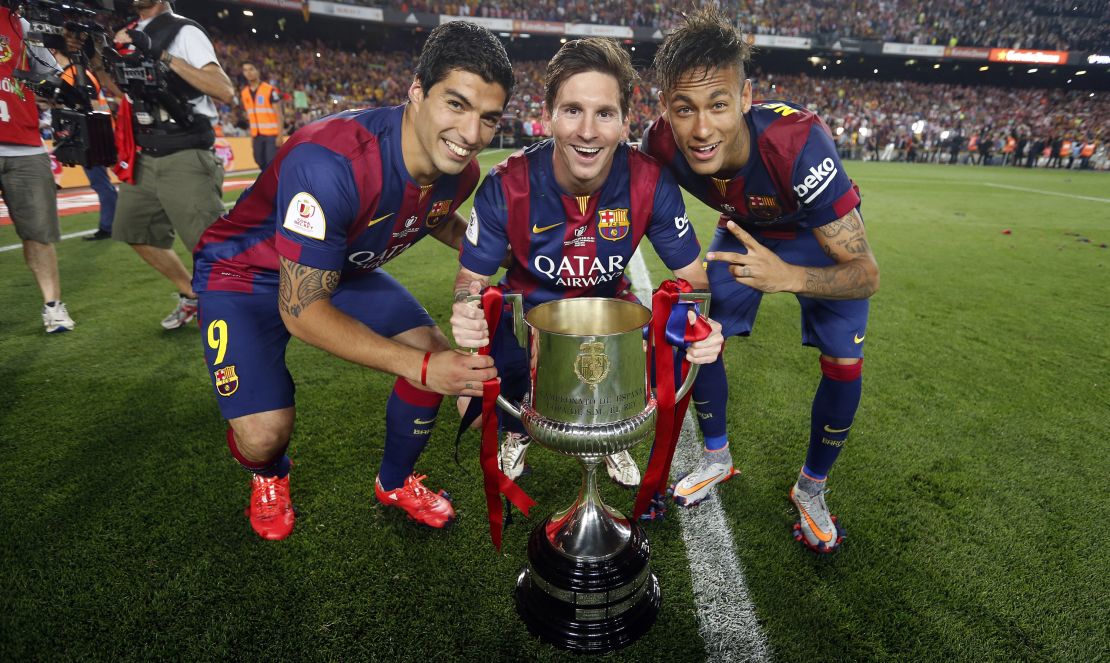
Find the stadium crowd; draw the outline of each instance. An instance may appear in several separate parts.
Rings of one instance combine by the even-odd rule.
[[[778,3],[767,0],[717,0],[713,2],[734,17],[738,28],[756,34],[848,38],[926,44],[1074,50],[1094,50],[1110,41],[1110,4],[1100,0],[1037,0],[1030,2],[1011,2],[1007,0],[843,0],[809,0],[805,2]],[[635,2],[627,0],[468,0],[462,2],[415,0],[393,0],[385,4],[393,9],[454,15],[635,26],[669,29],[677,25],[690,2]],[[375,0],[362,0],[359,4],[384,4]]]
[[[761,75],[758,71],[752,75],[756,99],[790,99],[818,111],[836,134],[844,158],[951,161],[953,148],[961,162],[1012,163],[1040,143],[1039,153],[1051,151],[1028,164],[1044,164],[1069,141],[1077,158],[1084,145],[1098,144],[1090,162],[1073,159],[1073,166],[1107,167],[1105,140],[1110,134],[1110,97],[1103,93],[1046,89],[986,87],[903,81],[898,82],[776,74]],[[248,60],[261,68],[264,76],[288,97],[286,124],[291,131],[319,117],[350,108],[399,104],[404,101],[408,85],[405,54],[365,50],[339,50],[319,41],[295,44],[261,42],[227,35],[215,41],[219,57],[234,76]],[[503,126],[510,145],[518,145],[542,134],[541,118],[545,61],[515,62],[517,85]],[[638,139],[643,129],[656,115],[656,90],[649,70],[634,91],[631,116],[632,139]],[[242,108],[225,106],[220,114],[224,135],[244,135],[247,125]]]

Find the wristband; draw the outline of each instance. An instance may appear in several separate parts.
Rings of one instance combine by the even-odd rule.
[[[421,377],[420,381],[422,386],[427,386],[427,373],[430,360],[433,353],[429,351],[424,355],[421,371]]]

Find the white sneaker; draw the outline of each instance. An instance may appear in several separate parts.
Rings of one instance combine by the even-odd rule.
[[[60,301],[56,301],[53,305],[43,305],[42,314],[42,318],[46,333],[56,333],[69,331],[74,329],[75,324],[69,315],[65,304]]]
[[[790,491],[790,499],[799,511],[799,522],[794,525],[794,538],[813,551],[819,553],[830,553],[837,550],[845,535],[843,529],[837,524],[837,518],[830,513],[824,498],[825,490],[823,489],[816,495],[810,495],[799,488],[796,482]]]
[[[703,457],[695,469],[681,478],[673,487],[673,498],[676,505],[687,507],[694,506],[708,497],[714,486],[731,478],[739,473],[731,463],[710,463]]]
[[[197,299],[193,299],[178,295],[178,304],[174,311],[169,314],[161,323],[162,327],[167,330],[177,329],[185,325],[194,320],[197,314],[198,306]]]
[[[605,465],[610,478],[619,485],[626,488],[631,488],[639,485],[641,480],[640,470],[628,451],[627,450],[605,457]]]
[[[524,460],[531,439],[523,434],[512,432],[507,432],[500,448],[499,461],[502,472],[510,479],[515,480],[524,474],[527,467]]]

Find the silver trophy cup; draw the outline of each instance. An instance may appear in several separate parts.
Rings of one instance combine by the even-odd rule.
[[[656,401],[651,392],[643,329],[651,320],[652,312],[640,304],[616,299],[580,298],[553,301],[534,307],[522,320],[519,295],[505,295],[513,306],[515,336],[530,353],[530,388],[519,405],[499,396],[498,405],[521,421],[531,439],[551,450],[578,458],[584,471],[579,497],[572,505],[548,517],[530,534],[527,565],[519,574],[515,595],[517,610],[533,634],[554,645],[574,651],[599,653],[625,646],[646,632],[655,621],[661,598],[658,582],[650,568],[650,547],[641,526],[603,502],[598,490],[597,470],[604,457],[653,439],[656,421]],[[694,365],[677,393],[679,399],[689,391],[698,372]],[[692,293],[682,298],[700,300],[708,307],[708,293]]]

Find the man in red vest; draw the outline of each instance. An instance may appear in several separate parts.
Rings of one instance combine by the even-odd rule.
[[[242,66],[243,75],[247,82],[240,92],[240,100],[249,120],[254,158],[260,169],[264,170],[274,157],[278,148],[284,141],[284,111],[280,91],[269,83],[261,80],[260,70],[252,62],[245,62]]]
[[[0,189],[17,233],[22,242],[24,258],[35,278],[43,296],[42,320],[47,333],[63,332],[74,329],[74,323],[60,299],[60,282],[55,244],[60,240],[60,225],[57,212],[56,191],[49,157],[39,133],[39,115],[34,94],[14,77],[14,70],[31,68],[37,74],[54,74],[55,58],[44,48],[25,44],[24,35],[29,26],[25,19],[17,18],[7,7],[0,7],[0,105],[0,171]]]

